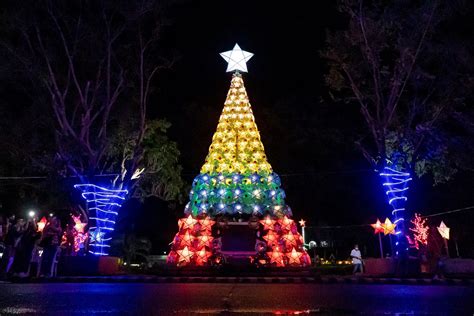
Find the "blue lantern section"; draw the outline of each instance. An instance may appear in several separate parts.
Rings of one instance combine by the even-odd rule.
[[[89,252],[95,255],[108,255],[109,243],[112,238],[110,236],[114,228],[118,212],[126,198],[129,190],[123,189],[110,189],[91,184],[77,184],[73,187],[82,191],[82,196],[86,202],[89,211],[96,215],[88,218],[95,220],[97,226],[91,226],[89,229],[90,242],[89,243]]]
[[[379,174],[384,180],[383,186],[384,186],[388,200],[388,203],[393,207],[392,216],[395,224],[397,224],[395,231],[396,236],[401,236],[404,226],[404,220],[405,206],[407,199],[407,192],[409,189],[408,183],[412,180],[410,173],[398,171],[392,168],[385,166],[382,173]],[[398,246],[398,240],[397,243]]]

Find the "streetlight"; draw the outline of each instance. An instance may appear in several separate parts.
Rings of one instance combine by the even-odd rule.
[[[34,217],[36,213],[34,212],[36,211],[31,210],[28,212],[28,216],[32,218]]]

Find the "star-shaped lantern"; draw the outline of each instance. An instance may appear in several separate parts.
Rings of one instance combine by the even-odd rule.
[[[208,217],[198,221],[201,226],[201,230],[210,231],[211,231],[212,227],[215,223],[216,222],[212,220]]]
[[[450,236],[450,228],[446,226],[446,225],[442,220],[439,227],[437,227],[438,231],[442,237],[443,238],[447,240],[449,240]]]
[[[265,219],[258,221],[263,225],[263,229],[266,230],[273,230],[274,228],[275,220],[273,220],[270,216],[266,216]]]
[[[189,235],[189,231],[185,231],[187,232],[184,234],[180,234],[179,237],[181,241],[180,245],[182,246],[180,247],[187,246],[191,247],[194,240],[194,235],[193,237],[190,233]]]
[[[286,245],[288,249],[291,247],[296,247],[297,245],[297,236],[290,231],[291,232],[287,232],[289,233],[282,236],[282,237],[285,242]]]
[[[41,232],[43,231],[46,224],[47,223],[47,219],[44,217],[42,217],[40,221],[37,224],[37,232]]]
[[[395,234],[395,230],[396,224],[392,223],[389,218],[386,218],[385,222],[382,224],[384,235]]]
[[[301,262],[300,258],[302,257],[303,253],[301,252],[296,251],[296,250],[294,247],[290,253],[287,253],[288,261],[289,264],[297,264],[297,265],[301,264]]]
[[[184,261],[186,263],[190,263],[191,259],[194,254],[194,252],[190,251],[187,246],[182,249],[177,251],[177,252],[179,256],[178,262],[182,262]]]
[[[203,265],[208,262],[208,260],[212,255],[213,254],[209,251],[208,251],[203,247],[200,251],[196,252],[196,264],[199,265]]]
[[[96,242],[100,243],[102,242],[104,238],[105,232],[101,232],[100,230],[92,230],[94,231],[90,232],[91,242]]]
[[[73,215],[71,216],[75,224],[74,227],[75,230],[80,233],[84,233],[84,229],[87,224],[88,223],[82,223],[80,219],[80,216],[73,216]]]
[[[277,242],[279,238],[279,235],[273,231],[271,230],[262,238],[265,239],[268,245],[270,246]]]
[[[213,237],[210,235],[201,235],[195,238],[198,240],[198,246],[196,247],[200,248],[205,246],[210,248],[212,243]]]
[[[270,259],[270,263],[275,263],[278,267],[284,266],[284,256],[282,252],[277,249],[275,249],[275,250],[271,252],[267,252],[267,254]]]
[[[291,219],[289,219],[286,215],[279,221],[283,230],[291,230],[292,226],[294,223],[295,222]]]
[[[194,226],[198,221],[191,216],[193,215],[190,215],[186,218],[179,219],[178,224],[179,228],[182,229],[193,229]]]
[[[226,72],[230,72],[235,70],[237,71],[241,70],[239,71],[247,72],[247,68],[246,63],[253,55],[252,53],[245,51],[244,51],[240,48],[238,44],[235,44],[233,50],[221,53],[220,54],[228,63],[228,64]]]
[[[305,222],[302,218],[299,222],[299,223],[301,227],[305,227]]]
[[[384,228],[382,223],[381,223],[379,219],[377,219],[376,223],[370,225],[374,228],[374,234],[382,233],[384,232]]]

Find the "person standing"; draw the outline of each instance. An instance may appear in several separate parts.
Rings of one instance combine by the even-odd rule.
[[[43,251],[41,267],[41,275],[51,276],[51,270],[60,242],[62,232],[59,220],[57,217],[52,217],[48,224],[44,227],[42,238],[40,242],[40,246],[44,249]]]
[[[356,274],[358,272],[363,273],[363,268],[362,264],[363,264],[360,250],[359,249],[358,244],[354,244],[354,250],[353,248],[350,255],[352,259],[352,263],[354,267],[353,272],[353,274]]]
[[[26,224],[26,228],[16,250],[15,257],[13,262],[12,271],[14,274],[14,276],[27,277],[28,275],[29,266],[36,240],[40,237],[37,231],[36,218],[30,218]]]

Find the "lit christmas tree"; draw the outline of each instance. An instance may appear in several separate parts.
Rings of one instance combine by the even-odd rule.
[[[234,71],[225,103],[204,164],[199,175],[193,181],[189,202],[184,209],[188,219],[181,219],[180,223],[207,218],[213,219],[219,215],[238,218],[256,216],[262,218],[266,215],[266,220],[261,222],[263,234],[263,245],[260,250],[261,256],[258,260],[261,264],[280,266],[303,266],[311,264],[309,258],[303,247],[303,241],[296,229],[296,225],[290,218],[292,214],[291,210],[285,203],[285,194],[281,187],[280,179],[267,160],[244,84],[242,76],[239,71],[247,72],[246,62],[254,55],[244,51],[236,44],[233,50],[220,54],[228,63],[227,71]],[[201,265],[212,260],[208,252],[214,251],[214,257],[221,260],[215,253],[216,248],[208,245],[202,246],[197,238],[207,235],[210,230],[204,230],[197,222],[190,225],[179,224],[180,230],[174,239],[168,262],[180,265],[196,264]],[[182,242],[191,239],[193,242]]]

